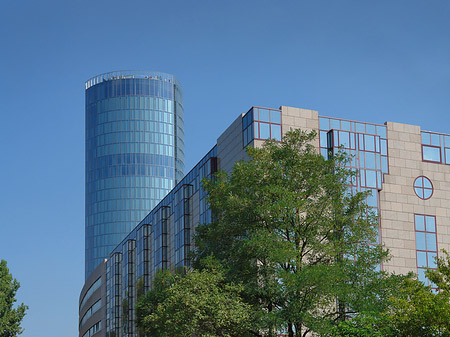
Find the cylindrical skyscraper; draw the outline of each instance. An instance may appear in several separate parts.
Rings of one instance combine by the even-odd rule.
[[[85,190],[86,206],[85,241],[85,277],[87,278],[100,262],[107,258],[112,249],[132,230],[175,185],[184,175],[184,144],[182,91],[178,81],[173,75],[163,73],[140,71],[117,71],[96,76],[86,81],[86,186]]]

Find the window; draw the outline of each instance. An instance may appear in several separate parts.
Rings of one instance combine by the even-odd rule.
[[[421,177],[416,178],[413,185],[415,194],[420,198],[424,200],[430,199],[433,193],[433,186],[431,182],[428,178],[424,176],[419,176]]]
[[[81,309],[96,290],[100,287],[101,283],[101,277],[97,279],[88,290],[85,295],[81,303],[79,308]]]
[[[415,214],[414,216],[416,244],[416,252],[418,276],[418,279],[427,285],[430,285],[430,281],[426,278],[425,273],[426,269],[436,269],[437,247],[436,224],[436,219],[434,216]]]
[[[423,159],[425,161],[429,161],[441,163],[441,151],[440,147],[436,147],[432,146],[422,145],[422,149]]]
[[[244,147],[254,139],[259,139],[264,140],[269,139],[273,139],[280,142],[282,137],[281,118],[281,110],[276,110],[264,108],[252,107],[242,118],[243,140]]]
[[[421,132],[422,139],[422,159],[423,161],[439,163],[446,164],[450,164],[450,135],[441,134],[423,131]]]

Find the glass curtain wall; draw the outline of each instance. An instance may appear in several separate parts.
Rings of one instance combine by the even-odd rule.
[[[99,75],[86,82],[86,190],[85,273],[86,279],[99,263],[103,261],[122,240],[157,204],[184,176],[184,145],[182,92],[179,83],[174,76],[162,73],[135,71],[123,71]]]

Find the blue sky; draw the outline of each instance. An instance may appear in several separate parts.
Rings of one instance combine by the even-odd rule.
[[[22,336],[69,337],[78,336],[78,296],[84,281],[84,81],[95,75],[113,70],[130,69],[152,70],[172,73],[181,81],[184,93],[185,119],[186,169],[190,169],[215,143],[218,136],[240,114],[254,105],[276,108],[283,105],[314,109],[323,115],[380,123],[388,120],[420,125],[426,130],[450,133],[450,2],[446,0],[421,1],[407,0],[274,1],[258,0],[174,0],[170,1],[144,0],[119,1],[115,0],[40,1],[2,0],[0,4],[0,142],[1,146],[0,185],[0,258],[7,260],[12,273],[21,283],[18,299],[31,306],[23,324],[26,330]]]

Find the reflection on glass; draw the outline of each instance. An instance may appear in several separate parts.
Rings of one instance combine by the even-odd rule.
[[[427,252],[417,251],[417,266],[420,267],[427,267]]]
[[[376,169],[376,164],[375,157],[376,159],[375,153],[367,152],[365,152],[365,167],[368,168],[372,169]]]
[[[423,159],[427,161],[439,162],[441,161],[440,148],[427,146],[424,145],[422,148],[423,150]]]
[[[341,129],[344,130],[349,131],[351,130],[351,126],[349,121],[341,121]]]
[[[265,109],[259,109],[259,120],[265,122],[270,122],[269,110]]]
[[[415,227],[416,231],[425,231],[425,229],[424,216],[420,215],[415,215]]]
[[[420,232],[416,232],[416,249],[419,250],[426,250],[426,246],[425,233]]]
[[[271,113],[271,121],[272,123],[276,123],[281,124],[281,112],[279,111],[271,110],[270,115]]]
[[[365,124],[361,123],[355,123],[356,125],[356,131],[359,133],[364,133],[366,132],[365,128]]]
[[[281,125],[271,124],[271,138],[277,140],[277,141],[281,141]]]
[[[428,255],[428,268],[435,268],[437,267],[436,262],[437,254],[435,253],[430,253],[426,254]]]
[[[320,146],[323,147],[327,147],[327,133],[324,131],[320,131]]]
[[[431,138],[431,145],[440,146],[440,136],[437,134],[430,134]]]
[[[365,150],[368,151],[375,151],[375,147],[374,136],[368,135],[364,135],[365,146]]]
[[[330,129],[340,129],[340,121],[335,119],[330,119]]]
[[[423,197],[424,199],[428,199],[430,198],[432,194],[432,190],[430,189],[424,189],[423,192]]]
[[[376,188],[377,186],[376,171],[368,170],[366,172],[366,186],[369,187]]]
[[[345,148],[349,148],[350,147],[349,138],[349,133],[347,132],[339,131],[339,146],[343,145]]]
[[[426,234],[427,244],[427,250],[432,251],[437,251],[436,242],[436,234],[434,233],[428,233]]]
[[[330,129],[329,124],[329,120],[328,118],[320,117],[319,119],[320,129],[324,130],[328,130]]]
[[[270,137],[270,125],[267,123],[258,123],[259,125],[259,138],[264,139],[269,139]]]
[[[375,127],[375,125],[370,124],[366,124],[366,133],[372,134],[376,134]]]
[[[384,126],[377,126],[377,135],[378,135],[382,138],[387,138],[386,133],[386,127]]]
[[[435,219],[435,217],[433,216],[426,216],[426,230],[429,232],[436,232]]]

